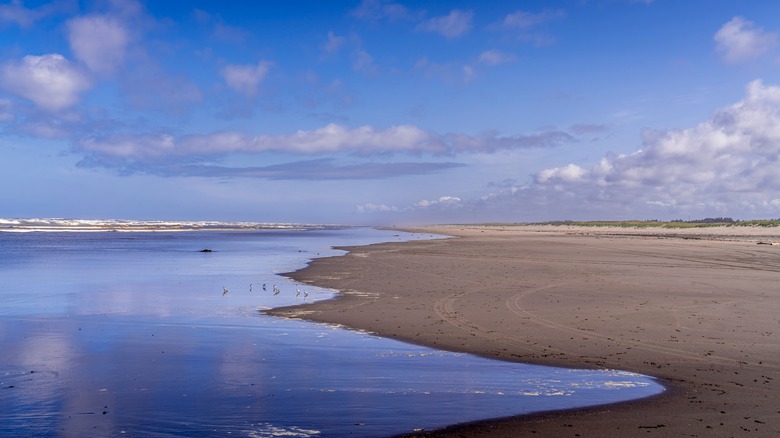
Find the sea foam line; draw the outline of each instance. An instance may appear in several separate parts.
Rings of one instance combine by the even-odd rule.
[[[299,230],[336,228],[341,226],[335,225],[263,222],[189,221],[137,220],[105,219],[74,219],[52,218],[0,218],[0,232],[85,232],[106,231],[129,232],[174,231],[265,230]]]

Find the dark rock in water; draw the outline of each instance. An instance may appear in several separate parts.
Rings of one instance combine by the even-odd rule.
[[[202,249],[204,250],[200,250],[199,252],[206,253],[214,252],[210,249]]]

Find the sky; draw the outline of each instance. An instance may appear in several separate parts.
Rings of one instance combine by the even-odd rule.
[[[228,2],[224,1],[153,2],[133,1],[0,1],[0,218],[50,217],[96,219],[202,220],[396,225],[429,223],[524,222],[556,220],[689,219],[724,216],[739,219],[780,218],[780,2],[756,0],[397,1],[393,0]]]

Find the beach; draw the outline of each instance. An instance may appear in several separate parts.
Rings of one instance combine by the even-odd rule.
[[[656,376],[669,388],[663,395],[621,404],[482,421],[435,431],[420,431],[420,436],[538,436],[607,437],[630,436],[780,436],[780,324],[780,249],[778,228],[742,227],[687,229],[598,228],[562,226],[428,226],[411,232],[446,234],[455,238],[379,244],[348,248],[348,255],[315,259],[308,267],[288,275],[298,281],[341,291],[336,298],[316,303],[272,309],[268,314],[343,325],[388,337],[445,350],[470,353],[501,360],[566,367],[618,369]]]

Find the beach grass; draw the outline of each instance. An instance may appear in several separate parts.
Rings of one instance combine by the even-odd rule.
[[[638,228],[661,228],[676,229],[699,228],[728,227],[775,227],[780,226],[780,219],[733,220],[716,220],[704,219],[702,220],[682,221],[676,220],[670,221],[648,220],[631,220],[611,221],[603,220],[581,221],[553,221],[522,224],[485,224],[488,225],[501,225],[505,226],[518,225],[555,225],[564,226],[597,227]]]

